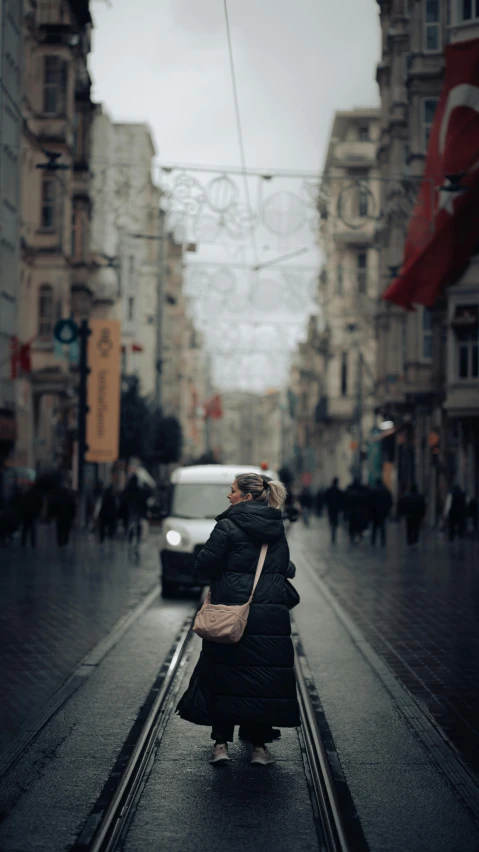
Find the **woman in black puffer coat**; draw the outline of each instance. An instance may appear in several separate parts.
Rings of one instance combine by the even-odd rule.
[[[212,726],[212,738],[215,742],[210,763],[229,761],[227,743],[233,740],[234,725],[241,725],[243,738],[253,744],[253,764],[273,763],[273,757],[265,745],[272,740],[272,726],[295,727],[299,725],[299,710],[296,693],[293,646],[285,580],[294,568],[289,561],[289,550],[283,526],[282,511],[286,493],[283,485],[256,474],[241,474],[234,480],[229,496],[230,508],[218,517],[216,526],[204,548],[198,556],[195,569],[198,579],[211,581],[211,599],[213,604],[236,605],[245,603],[250,596],[262,543],[268,543],[268,549],[262,573],[255,591],[245,631],[239,643],[227,645],[204,640],[200,658],[187,690],[180,702],[177,711],[181,717],[196,724]]]

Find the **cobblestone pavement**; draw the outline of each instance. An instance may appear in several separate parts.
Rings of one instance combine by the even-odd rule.
[[[340,529],[336,546],[331,546],[326,519],[315,520],[308,530],[299,522],[290,533],[291,544],[298,548],[362,631],[372,646],[388,664],[396,676],[419,701],[447,736],[469,767],[479,776],[479,543],[470,539],[449,543],[446,538],[435,532],[425,533],[417,551],[406,549],[404,528],[394,523],[389,524],[387,547],[373,549],[367,537],[360,546],[350,546],[345,530]]]
[[[53,540],[53,530],[40,526],[37,550],[23,549],[15,541],[10,548],[0,549],[0,662],[1,684],[0,721],[0,754],[18,733],[27,720],[35,716],[87,653],[112,629],[118,620],[136,606],[151,589],[158,577],[158,551],[153,534],[141,545],[140,556],[136,557],[123,541],[107,542],[101,546],[94,537],[76,532],[67,548],[60,552]]]

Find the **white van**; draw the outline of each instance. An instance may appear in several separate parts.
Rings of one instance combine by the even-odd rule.
[[[168,517],[163,521],[161,534],[160,553],[162,596],[167,597],[172,595],[179,586],[194,586],[193,571],[196,558],[209,537],[215,525],[215,518],[230,506],[227,498],[231,485],[238,474],[252,472],[264,475],[274,479],[278,479],[277,472],[269,470],[264,471],[256,466],[203,465],[178,468],[172,474]]]

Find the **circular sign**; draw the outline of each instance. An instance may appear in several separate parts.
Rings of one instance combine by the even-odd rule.
[[[63,344],[70,344],[74,342],[78,335],[78,327],[73,319],[64,319],[57,322],[54,328],[54,338]]]

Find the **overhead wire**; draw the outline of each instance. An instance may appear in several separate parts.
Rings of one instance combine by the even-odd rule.
[[[236,120],[237,132],[242,172],[244,183],[245,196],[249,209],[253,210],[251,200],[249,187],[245,153],[244,140],[242,127],[235,67],[232,42],[228,8],[228,0],[223,0],[227,38],[230,69]],[[259,266],[259,255],[256,240],[256,236],[253,229],[250,234],[253,251],[255,266]]]

